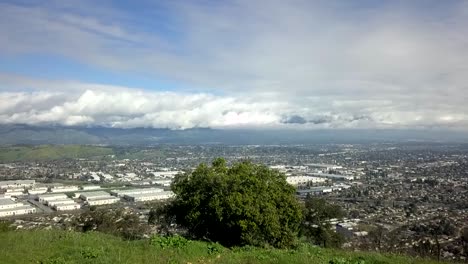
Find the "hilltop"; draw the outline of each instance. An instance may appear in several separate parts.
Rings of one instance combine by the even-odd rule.
[[[83,233],[55,230],[37,230],[35,231],[16,231],[0,232],[0,250],[1,254],[0,263],[10,264],[21,263],[67,264],[72,263],[197,263],[301,263],[346,264],[429,264],[437,262],[428,260],[392,255],[384,255],[376,253],[348,252],[340,250],[326,249],[310,246],[303,244],[294,250],[266,249],[250,247],[228,249],[218,244],[196,241],[187,241],[181,238],[126,241],[111,235],[95,232]]]

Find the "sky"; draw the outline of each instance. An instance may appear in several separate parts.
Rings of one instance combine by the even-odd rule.
[[[48,0],[2,0],[0,6],[0,124],[13,124],[116,127],[122,128],[145,127],[180,129],[200,127],[220,128],[291,129],[449,129],[468,132],[468,2],[461,0],[378,1],[366,0],[297,0],[172,1]]]

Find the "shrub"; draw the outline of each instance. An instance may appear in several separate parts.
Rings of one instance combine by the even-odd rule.
[[[240,246],[244,245],[265,246],[270,245],[274,247],[283,248],[291,247],[295,244],[302,216],[299,204],[295,196],[295,189],[286,182],[286,178],[284,174],[263,165],[254,164],[248,161],[243,161],[227,167],[224,159],[216,159],[211,166],[200,164],[194,172],[177,175],[172,188],[176,195],[175,201],[168,214],[174,215],[177,223],[186,228],[194,238],[215,241],[227,246]]]

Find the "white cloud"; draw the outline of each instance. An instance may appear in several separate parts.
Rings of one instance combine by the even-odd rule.
[[[226,128],[288,128],[303,129],[326,128],[422,128],[436,126],[463,129],[468,128],[466,112],[460,112],[450,108],[445,109],[411,108],[404,102],[396,103],[388,99],[363,100],[358,98],[341,100],[330,97],[317,97],[299,98],[295,100],[284,100],[279,96],[270,94],[252,93],[248,96],[216,95],[206,93],[158,92],[129,88],[73,82],[63,82],[63,92],[45,89],[19,92],[5,91],[0,93],[0,123],[20,123],[41,125],[48,124],[73,125],[92,125],[116,127],[146,127],[180,129],[199,127]],[[37,81],[45,85],[49,82],[53,85],[58,81]]]
[[[150,92],[130,88],[92,84],[81,81],[61,81],[31,80],[22,76],[0,75],[2,93],[0,111],[3,122],[79,124],[94,124],[127,127],[144,126],[182,128],[201,126],[224,127],[238,126],[337,127],[425,127],[434,126],[467,128],[468,70],[468,5],[462,1],[439,2],[434,9],[427,5],[398,1],[369,6],[340,1],[240,1],[194,4],[190,1],[167,3],[170,19],[162,21],[169,32],[163,33],[142,28],[125,22],[141,23],[138,16],[121,10],[105,10],[94,2],[96,9],[80,8],[78,13],[69,2],[63,7],[60,0],[54,5],[23,6],[3,3],[0,7],[0,55],[35,54],[57,54],[91,66],[126,74],[138,74],[146,76],[161,76],[167,79],[181,82],[195,88],[214,89],[203,94],[174,92]],[[281,124],[295,114],[309,122],[302,124]],[[12,91],[12,87],[17,87],[24,92]],[[34,93],[24,88],[37,88]],[[148,14],[154,14],[149,6]],[[165,19],[155,16],[154,20]]]

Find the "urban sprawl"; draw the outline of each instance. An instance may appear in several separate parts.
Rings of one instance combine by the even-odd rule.
[[[428,144],[416,143],[390,144],[337,144],[281,146],[231,146],[217,145],[179,146],[173,145],[141,148],[145,156],[121,159],[113,155],[105,158],[4,163],[0,165],[0,217],[13,220],[17,229],[60,227],[84,211],[97,207],[128,208],[140,217],[142,223],[147,221],[149,211],[145,203],[163,201],[172,198],[171,183],[177,174],[191,171],[200,163],[210,163],[215,157],[224,157],[229,163],[245,159],[264,164],[285,174],[287,182],[296,187],[298,200],[309,196],[320,197],[343,208],[347,214],[347,218],[330,220],[332,228],[346,237],[345,247],[353,249],[382,250],[389,252],[419,252],[428,243],[440,246],[442,257],[448,260],[464,260],[460,231],[468,226],[468,145],[452,144]],[[439,232],[434,233],[434,226],[438,227]]]

